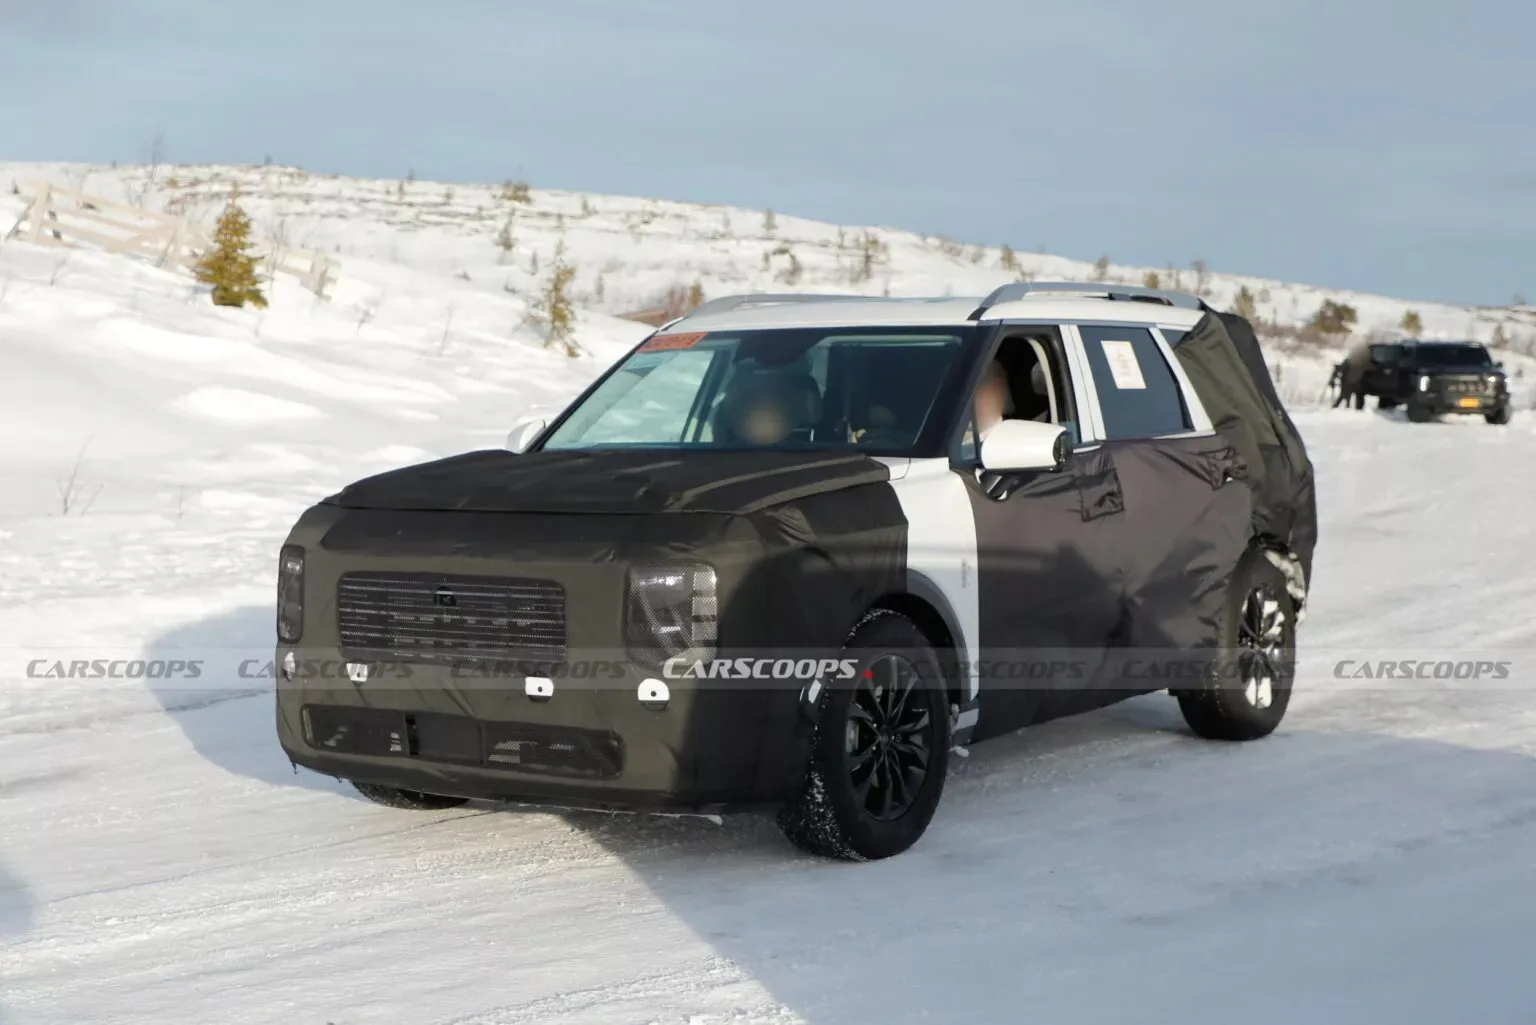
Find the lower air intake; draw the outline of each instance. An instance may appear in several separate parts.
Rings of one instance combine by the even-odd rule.
[[[311,705],[303,707],[301,715],[306,742],[326,753],[397,758],[410,761],[500,769],[555,777],[600,780],[615,779],[622,774],[625,757],[623,740],[614,732],[561,726],[508,722],[486,722],[467,717],[435,713]]]

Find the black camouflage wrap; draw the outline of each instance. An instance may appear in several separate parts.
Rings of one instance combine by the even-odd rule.
[[[565,591],[567,658],[616,663],[595,679],[554,676],[555,696],[545,704],[532,701],[523,691],[523,675],[501,666],[489,677],[472,665],[406,664],[358,686],[345,679],[278,679],[277,710],[281,744],[297,764],[345,778],[431,792],[608,807],[711,808],[777,802],[799,784],[808,752],[809,727],[801,714],[798,686],[774,682],[668,679],[672,701],[663,713],[642,708],[636,693],[642,679],[662,676],[658,666],[623,665],[626,584],[631,566],[682,561],[706,562],[717,570],[721,657],[836,657],[851,627],[874,601],[904,589],[908,528],[884,464],[860,455],[772,453],[700,453],[681,459],[657,452],[511,453],[474,452],[360,480],[307,512],[289,537],[306,548],[305,635],[296,647],[300,659],[337,660],[363,656],[341,649],[336,610],[339,577],[349,571],[507,576],[557,581]],[[617,778],[574,780],[480,761],[481,736],[509,726],[615,733],[623,742],[623,772]],[[309,746],[302,735],[301,711],[306,705],[410,713],[417,734],[431,734],[453,758],[337,755]]]
[[[1248,321],[1237,315],[1210,311],[1179,341],[1174,351],[1219,433],[1231,443],[1246,465],[1246,479],[1254,497],[1253,520],[1255,534],[1283,543],[1297,557],[1310,590],[1317,529],[1314,470],[1301,437],[1277,393],[1256,336]]]
[[[982,678],[979,721],[971,739],[981,740],[1029,725],[1098,708],[1133,695],[1167,687],[1166,678],[1138,678],[1127,651],[1143,662],[1150,650],[1161,658],[1206,657],[1217,639],[1232,572],[1249,541],[1253,499],[1237,477],[1242,467],[1234,447],[1220,437],[1111,442],[1073,454],[1062,472],[1021,475],[1007,487],[984,487],[973,477],[969,482],[977,529]],[[1018,679],[1010,674],[1019,663],[1045,664],[1062,657],[1075,664],[1069,672]]]
[[[296,764],[337,777],[427,792],[585,806],[706,810],[778,803],[802,784],[811,734],[798,684],[667,678],[672,700],[663,712],[643,706],[636,691],[661,668],[629,657],[625,629],[629,575],[635,566],[703,562],[717,571],[718,651],[723,658],[836,657],[851,629],[874,603],[907,593],[913,544],[952,546],[950,537],[914,538],[886,463],[855,453],[619,450],[576,452],[472,452],[359,480],[305,512],[287,539],[305,550],[303,638],[275,650],[279,665],[290,652],[303,664],[370,661],[374,653],[343,648],[337,611],[344,573],[517,578],[556,584],[563,604],[564,663],[604,661],[609,669],[588,675],[493,664],[490,671],[407,656],[364,681],[307,672],[277,682],[276,715],[280,744]],[[1209,312],[1174,350],[1217,429],[1212,436],[1115,441],[1073,453],[1064,470],[995,478],[955,469],[970,498],[977,547],[948,547],[963,563],[960,587],[976,587],[980,636],[965,657],[983,664],[975,741],[1170,685],[1169,679],[1139,678],[1124,665],[1132,653],[1207,654],[1217,641],[1232,574],[1255,535],[1290,547],[1309,579],[1317,531],[1312,466],[1276,392],[1251,329],[1242,319]],[[598,746],[621,766],[579,779],[550,773],[544,763],[491,753],[563,744]],[[1025,660],[1033,653],[1067,653],[1087,667],[1078,675],[1021,679],[987,674],[986,663]],[[374,746],[363,752],[319,742],[337,721]],[[554,677],[554,697],[537,702],[523,691],[528,674]]]

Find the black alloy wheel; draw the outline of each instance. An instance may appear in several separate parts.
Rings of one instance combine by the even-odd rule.
[[[912,807],[928,774],[933,755],[928,740],[933,713],[932,704],[922,697],[913,698],[922,682],[915,666],[902,655],[884,654],[863,671],[850,705],[845,729],[849,782],[864,811],[877,821],[888,822],[899,818]]]

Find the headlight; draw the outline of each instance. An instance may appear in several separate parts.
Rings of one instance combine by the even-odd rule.
[[[1427,391],[1429,388],[1431,379],[1429,375],[1421,375],[1418,382],[1418,390],[1422,392]]]
[[[280,554],[277,603],[277,632],[279,640],[286,643],[296,643],[301,639],[303,630],[303,586],[305,554],[301,545],[283,545]]]
[[[625,640],[630,656],[645,664],[658,665],[675,656],[686,654],[698,659],[711,659],[716,651],[718,611],[717,578],[713,568],[702,563],[637,566],[630,571],[625,613]]]
[[[1486,376],[1488,385],[1497,385],[1500,380],[1500,376],[1496,374],[1490,374]]]

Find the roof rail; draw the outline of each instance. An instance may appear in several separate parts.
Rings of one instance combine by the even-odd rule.
[[[873,301],[876,297],[859,295],[798,293],[757,293],[725,296],[707,301],[684,314],[680,319],[701,315],[721,313],[740,308],[763,305],[776,305],[800,303],[850,301]]]
[[[987,296],[971,317],[976,320],[990,307],[1006,302],[1022,299],[1033,293],[1076,293],[1118,301],[1139,301],[1198,310],[1209,310],[1205,303],[1195,295],[1146,287],[1099,283],[1069,282],[1013,282],[999,287]]]

